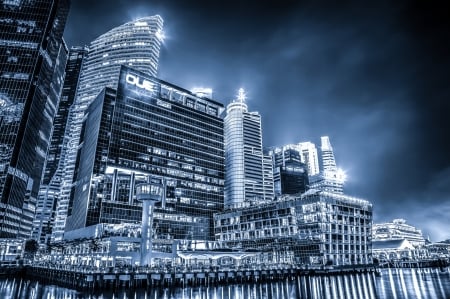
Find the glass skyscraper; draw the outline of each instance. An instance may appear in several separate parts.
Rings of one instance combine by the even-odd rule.
[[[258,112],[248,112],[248,108],[245,102],[245,95],[243,89],[240,88],[238,98],[227,106],[227,112],[224,120],[225,130],[225,167],[226,171],[225,188],[225,208],[234,208],[254,203],[262,202],[273,197],[273,190],[266,190],[264,182],[264,156],[262,146],[261,117]]]
[[[308,174],[309,176],[313,176],[319,174],[320,170],[319,164],[318,153],[317,149],[315,144],[311,142],[301,142],[295,145],[301,155],[301,162],[306,164],[308,168]]]
[[[0,22],[1,26],[0,37],[0,238],[26,238],[30,237],[40,183],[48,149],[50,142],[53,122],[58,106],[63,83],[67,52],[62,38],[69,7],[69,1],[2,1],[0,5]]]
[[[129,22],[115,28],[100,36],[89,44],[87,57],[83,63],[77,90],[76,99],[69,116],[70,120],[66,130],[66,136],[69,140],[64,157],[65,161],[60,165],[64,166],[60,203],[57,209],[57,221],[53,235],[53,240],[61,240],[65,225],[64,220],[67,213],[67,205],[74,175],[77,150],[85,110],[101,91],[104,87],[117,88],[121,64],[130,66],[148,75],[156,76],[161,43],[163,39],[162,27],[164,22],[158,14]]]
[[[166,187],[162,202],[156,203],[153,215],[153,247],[158,251],[170,251],[175,241],[179,246],[206,245],[205,241],[214,239],[213,226],[213,213],[223,209],[224,163],[223,120],[220,116],[224,109],[223,105],[205,97],[199,97],[186,90],[133,69],[123,66],[120,75],[117,93],[114,89],[106,88],[88,108],[82,130],[75,174],[76,179],[70,198],[66,230],[69,231],[100,223],[141,223],[142,203],[136,200],[136,184],[158,180]]]
[[[288,194],[297,194],[304,193],[308,188],[309,183],[307,165],[301,162],[301,156],[296,146],[288,145],[281,148],[276,148],[271,151],[271,154],[273,162],[274,189],[277,196]]]
[[[341,169],[337,167],[336,163],[333,149],[330,141],[328,136],[321,136],[321,144],[319,158],[320,172],[318,175],[311,177],[311,188],[323,190],[340,194],[344,193],[343,189],[345,181],[345,173]]]
[[[60,201],[61,195],[61,186],[64,157],[65,149],[68,144],[68,139],[65,135],[66,125],[68,122],[69,110],[74,101],[82,63],[87,51],[86,47],[72,47],[69,52],[68,58],[65,70],[65,78],[58,110],[53,123],[53,131],[50,146],[47,155],[46,163],[37,201],[35,217],[33,223],[33,227],[32,238],[42,243],[47,243],[55,225],[55,214],[57,205],[65,204]]]

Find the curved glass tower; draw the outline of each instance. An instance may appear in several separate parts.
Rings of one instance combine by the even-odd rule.
[[[88,106],[105,87],[117,88],[121,65],[129,66],[151,76],[156,76],[160,49],[163,38],[163,19],[158,15],[138,19],[114,28],[91,42],[88,48],[88,54],[83,63],[77,90],[75,102],[71,109],[66,134],[69,146],[66,150],[65,161],[61,164],[64,170],[63,186],[61,192],[61,199],[58,204],[55,224],[52,239],[56,241],[61,239],[64,232],[65,220],[67,216],[67,210],[75,169],[75,164],[83,117]]]
[[[142,18],[122,25],[111,30],[92,41],[90,45],[87,59],[83,66],[80,78],[77,94],[77,102],[89,104],[100,92],[105,87],[117,88],[120,69],[121,65],[129,66],[144,73],[152,76],[156,76],[161,42],[163,38],[162,30],[163,24],[162,18],[159,15]]]

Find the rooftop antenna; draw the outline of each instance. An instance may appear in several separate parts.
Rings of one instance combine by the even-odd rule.
[[[242,103],[244,103],[246,98],[246,96],[245,92],[243,88],[240,88],[238,92],[237,100]]]

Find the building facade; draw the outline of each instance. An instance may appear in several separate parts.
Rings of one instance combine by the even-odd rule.
[[[80,134],[84,115],[87,108],[104,87],[117,88],[121,65],[130,66],[148,75],[156,76],[160,49],[163,38],[162,28],[163,20],[158,14],[129,22],[115,28],[102,35],[90,43],[87,56],[84,60],[77,88],[76,98],[69,115],[70,122],[67,127],[65,135],[68,139],[68,145],[65,150],[62,174],[61,204],[58,206],[56,216],[57,220],[57,227],[52,237],[56,241],[63,239],[61,233],[67,212],[68,203],[74,177]]]
[[[0,172],[0,238],[30,238],[33,218],[48,147],[51,139],[53,120],[56,114],[64,78],[67,50],[62,38],[70,2],[65,0],[55,1],[2,1],[0,9],[0,21],[2,29],[0,33]]]
[[[273,198],[273,190],[265,191],[264,180],[264,155],[262,145],[261,116],[256,112],[248,112],[248,108],[245,102],[245,97],[244,90],[240,88],[238,98],[228,105],[226,115],[224,120],[225,130],[225,167],[226,171],[225,188],[225,208],[237,207],[265,201]]]
[[[62,171],[64,168],[62,164],[64,161],[64,150],[68,145],[68,139],[65,135],[70,108],[74,102],[74,100],[82,63],[87,51],[86,47],[72,47],[69,52],[65,72],[65,77],[60,101],[56,115],[54,119],[52,136],[50,146],[47,155],[46,163],[37,201],[35,217],[33,223],[32,238],[36,240],[40,243],[48,243],[54,228],[61,227],[63,233],[65,221],[61,224],[55,218],[56,209],[58,205],[63,205],[61,193]]]
[[[226,211],[214,215],[216,240],[222,248],[235,248],[241,250],[254,250],[265,253],[267,263],[287,263],[301,265],[319,265],[332,264],[336,265],[359,264],[367,264],[372,262],[371,249],[372,219],[372,204],[368,201],[339,194],[316,190],[310,190],[300,196],[287,196],[280,200],[265,204]]]
[[[307,165],[308,169],[308,172],[309,176],[313,176],[318,175],[320,171],[318,155],[318,152],[315,144],[311,142],[301,142],[295,145],[295,146],[298,150],[300,153],[301,158],[301,162]]]
[[[213,213],[223,209],[224,162],[223,120],[220,116],[224,109],[223,105],[210,99],[201,98],[186,90],[127,67],[122,67],[117,91],[107,88],[96,98],[89,108],[83,125],[75,174],[76,179],[70,197],[66,227],[66,232],[101,223],[117,224],[122,223],[141,223],[142,203],[136,200],[135,185],[157,179],[166,187],[162,202],[156,203],[153,212],[153,240],[165,240],[165,244],[169,247],[176,241],[184,244],[201,243],[214,238],[212,217]]]
[[[323,190],[328,192],[332,192],[340,194],[344,194],[344,185],[346,177],[344,172],[339,168],[337,167],[336,163],[333,149],[330,141],[328,136],[321,136],[321,144],[319,157],[320,173],[310,178],[310,187],[313,188]]]
[[[395,219],[391,222],[379,223],[373,223],[373,240],[391,240],[404,239],[408,241],[415,247],[420,247],[424,246],[426,242],[421,230],[411,225],[407,224],[405,219]]]
[[[271,154],[273,166],[274,191],[276,196],[291,194],[290,195],[304,193],[309,187],[308,169],[307,165],[301,162],[301,156],[297,148],[289,145],[280,148],[271,149]]]

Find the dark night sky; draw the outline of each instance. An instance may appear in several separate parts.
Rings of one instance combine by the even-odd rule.
[[[320,142],[320,136],[329,135],[334,148],[337,162],[348,174],[347,194],[367,199],[374,203],[374,222],[403,218],[419,228],[435,242],[450,237],[450,116],[450,45],[449,11],[444,6],[445,1],[357,1],[336,3],[325,1],[177,1],[73,0],[64,36],[69,46],[88,44],[98,36],[114,27],[142,16],[159,14],[163,17],[166,39],[160,55],[159,78],[189,89],[195,86],[211,87],[214,91],[213,97],[226,105],[234,98],[240,86],[247,90],[249,109],[262,114],[264,147],[304,141]]]

